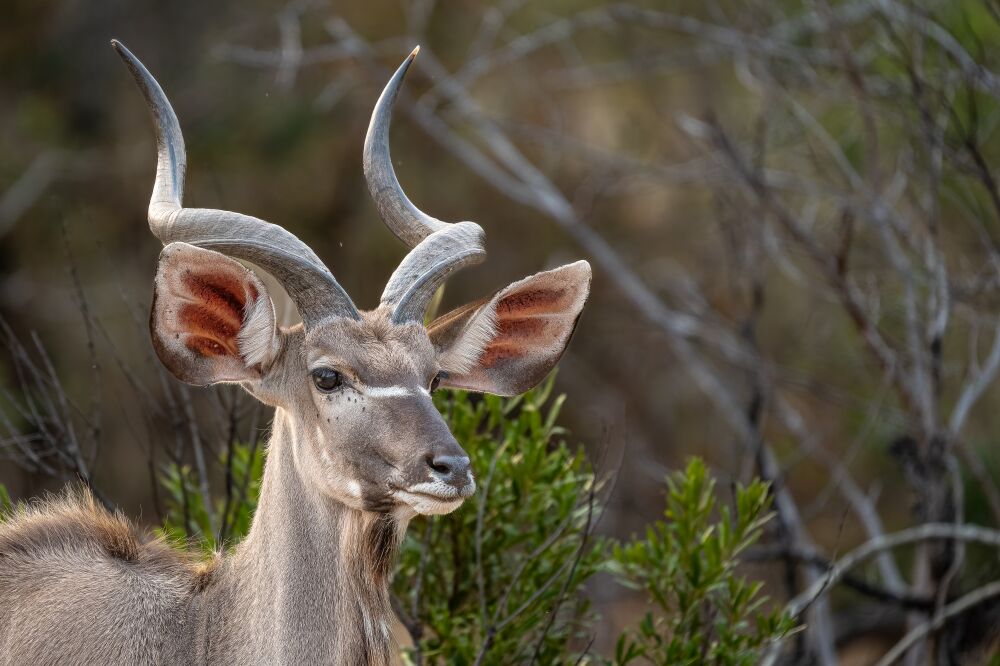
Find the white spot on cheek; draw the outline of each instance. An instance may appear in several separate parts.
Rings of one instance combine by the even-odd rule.
[[[342,485],[347,496],[358,500],[362,500],[362,489],[360,483],[353,479],[348,479]],[[333,467],[333,461],[326,450],[320,452],[321,459],[327,467]]]
[[[404,397],[412,394],[411,390],[405,387],[399,386],[390,386],[386,387],[367,387],[364,392],[367,395],[371,397]]]
[[[429,390],[423,387],[418,387],[418,391],[424,395],[429,397],[431,395]]]

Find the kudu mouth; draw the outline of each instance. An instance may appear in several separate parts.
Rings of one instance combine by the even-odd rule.
[[[422,515],[436,515],[448,513],[458,508],[466,499],[475,493],[476,486],[469,457],[463,455],[444,455],[428,456],[425,460],[427,472],[424,479],[408,485],[395,488],[393,492],[393,498]]]
[[[392,497],[402,504],[407,506],[420,515],[441,515],[450,513],[459,508],[469,496],[475,493],[475,482],[473,481],[460,490],[453,490],[446,494],[439,494],[430,492],[410,490],[395,490]]]

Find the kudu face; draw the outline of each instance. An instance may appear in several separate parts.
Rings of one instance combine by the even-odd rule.
[[[429,394],[439,385],[512,396],[535,386],[556,364],[570,338],[589,291],[590,267],[581,261],[525,278],[482,300],[463,306],[424,326],[425,311],[435,291],[451,272],[484,259],[483,230],[473,222],[445,223],[418,210],[403,193],[393,171],[388,145],[391,109],[416,49],[394,74],[376,104],[364,146],[363,169],[376,206],[390,230],[412,248],[387,283],[377,309],[361,312],[314,252],[286,229],[231,211],[183,208],[181,201],[187,159],[178,120],[161,88],[141,63],[118,42],[112,42],[141,88],[152,112],[158,145],[157,173],[149,209],[150,230],[165,244],[156,274],[150,329],[160,361],[180,380],[199,385],[236,381],[265,403],[277,407],[291,427],[295,467],[304,482],[342,504],[365,511],[434,514],[451,512],[476,489],[469,460],[434,407]],[[273,274],[295,303],[304,323],[287,329],[277,326],[273,304],[262,281],[237,258]]]
[[[337,500],[354,508],[376,511],[408,510],[424,514],[446,513],[458,507],[476,489],[468,456],[454,438],[429,397],[440,381],[437,354],[423,325],[416,323],[393,325],[382,312],[364,313],[359,321],[340,318],[320,326],[305,337],[303,363],[288,381],[305,387],[297,393],[303,405],[294,411],[302,416],[304,427],[317,434],[299,454],[307,459],[306,468],[320,472],[314,480]]]

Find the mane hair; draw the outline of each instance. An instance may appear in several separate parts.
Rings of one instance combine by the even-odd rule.
[[[109,511],[97,501],[92,492],[84,486],[76,486],[31,502],[22,502],[0,517],[0,591],[8,584],[4,574],[15,565],[55,557],[65,557],[72,553],[84,553],[93,557],[157,569],[166,574],[189,579],[193,589],[201,590],[209,584],[219,558],[206,562],[185,551],[171,546],[164,540],[138,528],[121,513]]]
[[[394,617],[388,593],[388,586],[402,534],[400,521],[390,513],[352,512],[348,513],[348,521],[342,534],[343,561],[355,569],[346,573],[345,582],[350,589],[356,609],[362,619],[362,626],[353,653],[359,655],[360,663],[383,664],[391,663],[392,634],[391,623]]]

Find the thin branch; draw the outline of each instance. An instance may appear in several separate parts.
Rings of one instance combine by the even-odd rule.
[[[901,546],[935,540],[956,540],[1000,547],[1000,531],[969,524],[935,523],[927,523],[866,542],[838,560],[823,578],[789,603],[786,608],[793,615],[798,615],[827,589],[837,584],[848,571],[880,552],[897,548]]]
[[[907,651],[925,637],[940,629],[953,619],[982,603],[1000,595],[1000,581],[994,581],[979,588],[963,596],[957,600],[943,607],[928,621],[913,628],[878,661],[876,666],[889,666],[895,663],[904,656]]]
[[[788,603],[785,609],[790,616],[797,617],[839,583],[849,571],[880,552],[907,545],[936,540],[953,540],[978,543],[1000,548],[1000,531],[968,524],[960,525],[948,523],[929,523],[867,541],[835,562],[829,571],[807,589]],[[762,662],[764,666],[773,665],[780,652],[781,641],[777,641],[769,648]]]

